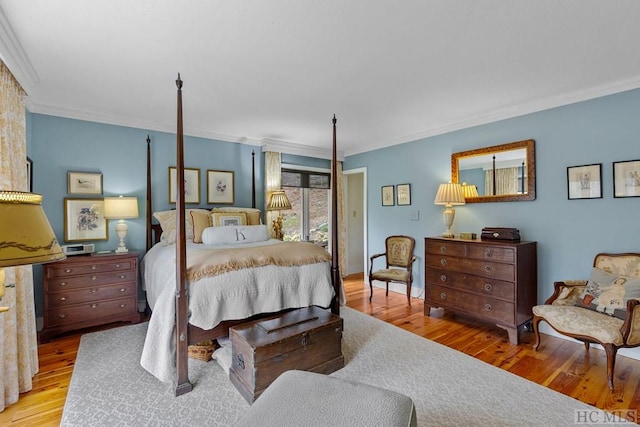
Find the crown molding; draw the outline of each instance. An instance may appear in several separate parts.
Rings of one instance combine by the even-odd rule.
[[[477,126],[496,122],[507,119],[581,102],[640,88],[640,77],[634,78],[620,81],[546,98],[540,99],[510,107],[497,110],[489,113],[470,116],[462,120],[436,127],[417,133],[389,140],[371,144],[357,151],[352,149],[347,155],[353,155],[427,138]]]
[[[311,146],[273,139],[267,138],[262,139],[262,152],[270,151],[302,156],[327,159],[332,160],[333,155],[332,150],[324,148]],[[344,151],[337,150],[336,156],[338,161],[344,161]]]
[[[39,77],[36,71],[19,41],[3,10],[0,6],[0,57],[28,95],[31,88],[39,82]]]

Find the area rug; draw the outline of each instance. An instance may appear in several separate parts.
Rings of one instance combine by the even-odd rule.
[[[343,351],[347,365],[331,376],[358,381],[400,392],[412,398],[416,406],[418,425],[425,426],[489,425],[496,426],[566,426],[582,419],[609,419],[602,411],[456,351],[344,306],[340,314],[344,319]],[[160,382],[144,370],[139,363],[147,325],[143,323],[84,335],[82,337],[64,410],[61,426],[232,426],[249,407],[217,363],[189,359],[190,378],[194,385],[193,392],[174,398],[172,387]]]

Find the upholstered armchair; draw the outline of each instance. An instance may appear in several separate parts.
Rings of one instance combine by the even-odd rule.
[[[608,385],[612,392],[614,387],[613,378],[617,349],[640,346],[640,253],[608,254],[601,253],[595,256],[592,272],[589,280],[573,280],[554,283],[555,292],[543,305],[533,306],[533,325],[536,342],[534,348],[537,352],[540,345],[539,322],[545,320],[555,331],[583,342],[588,352],[590,343],[600,343],[606,352]]]
[[[386,294],[388,297],[389,282],[405,283],[407,290],[407,297],[409,305],[411,304],[411,285],[413,280],[412,271],[412,267],[417,257],[413,255],[415,246],[415,239],[409,236],[399,235],[386,237],[385,244],[386,252],[372,255],[370,258],[369,283],[370,287],[370,303],[373,295],[373,289],[372,282],[375,280],[386,282]],[[380,257],[385,257],[387,267],[374,271],[374,260]]]

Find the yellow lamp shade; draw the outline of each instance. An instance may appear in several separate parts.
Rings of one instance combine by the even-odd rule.
[[[42,196],[38,194],[13,191],[0,191],[0,267],[6,267],[31,264],[44,263],[64,259],[65,257],[41,205]]]

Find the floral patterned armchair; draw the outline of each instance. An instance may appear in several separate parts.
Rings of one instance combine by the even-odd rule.
[[[616,354],[619,348],[640,346],[640,253],[606,254],[596,254],[590,280],[569,280],[554,283],[555,290],[553,294],[544,304],[533,307],[533,327],[536,338],[534,349],[537,351],[540,345],[539,324],[542,319],[558,332],[584,342],[585,348],[588,352],[590,343],[598,343],[605,349],[607,360],[608,387],[613,391],[613,378]]]
[[[386,238],[385,242],[386,252],[372,255],[370,258],[369,283],[371,292],[369,300],[372,301],[373,292],[373,288],[372,284],[373,280],[377,280],[386,282],[386,295],[388,295],[388,290],[389,282],[393,282],[404,283],[407,287],[407,298],[410,306],[411,302],[410,295],[413,278],[412,273],[412,266],[416,259],[414,255],[415,241],[413,237],[401,235],[394,235]],[[386,268],[374,271],[374,259],[384,256],[386,259]]]

